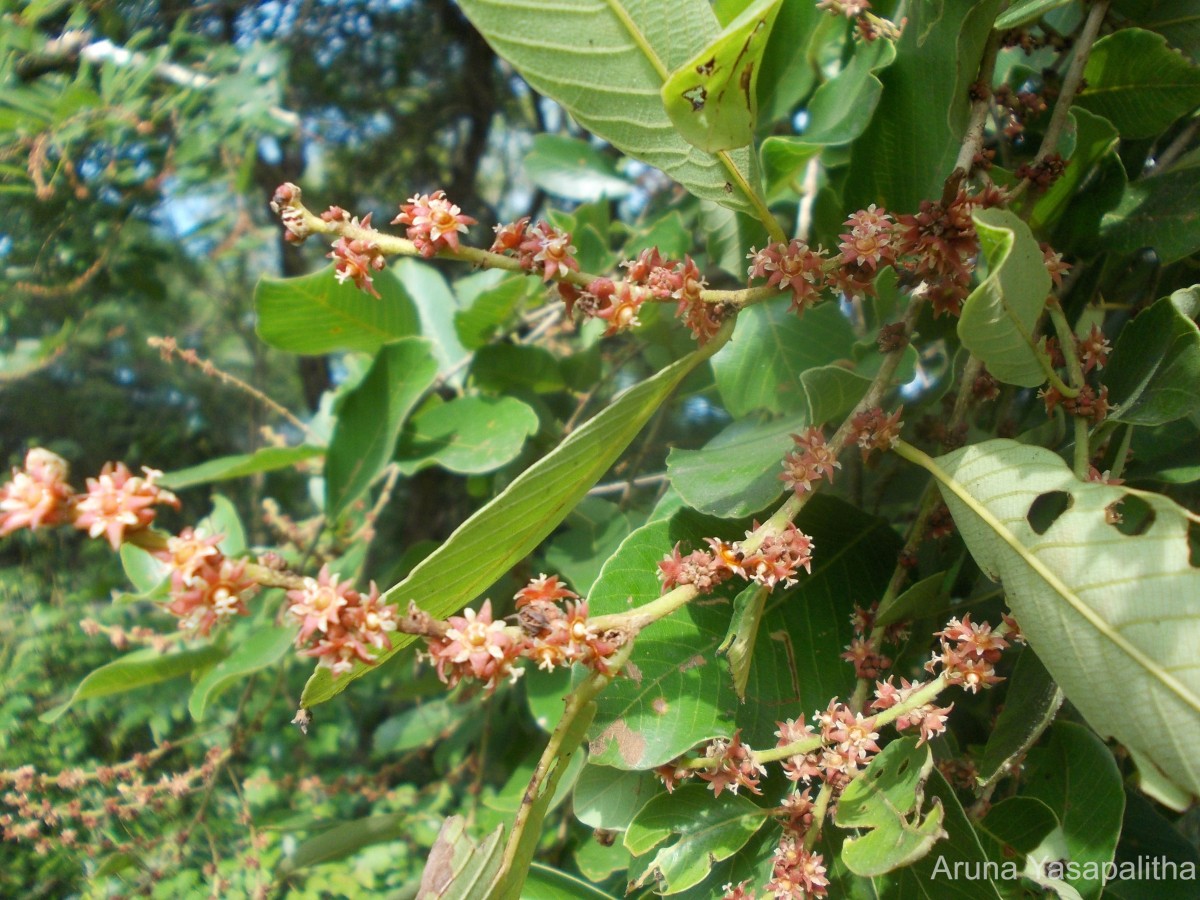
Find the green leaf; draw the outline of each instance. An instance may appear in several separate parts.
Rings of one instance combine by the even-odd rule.
[[[406,606],[410,597],[437,619],[446,617],[476,597],[542,541],[557,526],[620,455],[667,396],[695,367],[722,346],[722,335],[617,397],[608,407],[569,435],[556,449],[518,476],[495,498],[462,524],[443,545],[419,563],[406,579],[385,593],[385,602]],[[301,702],[307,708],[332,698],[370,669],[361,666],[334,681],[326,669],[318,669],[307,684]],[[379,656],[380,662],[396,654],[412,640],[399,635],[393,638],[393,647]]]
[[[459,340],[455,325],[455,318],[459,308],[458,301],[443,277],[431,264],[411,258],[403,258],[396,261],[390,268],[416,306],[420,321],[420,333],[433,342],[433,353],[438,362],[438,374],[455,382],[451,372],[461,371],[461,364],[469,354]]]
[[[460,0],[462,11],[498,54],[510,62],[536,91],[559,102],[583,127],[628,155],[658,168],[699,197],[748,212],[753,206],[750,155],[746,150],[711,155],[691,146],[677,133],[664,108],[660,91],[668,76],[717,37],[720,28],[707,0],[679,0],[665,5],[619,0],[599,5],[586,0],[563,0],[554,4],[514,4],[497,0]]]
[[[814,94],[807,107],[808,122],[800,137],[804,142],[822,145],[845,145],[857,139],[867,128],[879,103],[884,85],[874,73],[891,65],[896,57],[895,45],[890,40],[880,39],[869,43],[859,44],[851,60],[838,75],[821,85]]]
[[[996,30],[1008,30],[1034,23],[1045,14],[1068,4],[1072,0],[1019,0],[1014,3],[997,18],[995,25]]]
[[[646,854],[673,836],[679,836],[675,842],[657,850],[642,880],[653,877],[657,891],[666,894],[677,893],[698,884],[707,877],[714,863],[727,859],[743,847],[766,822],[766,813],[748,799],[726,791],[716,798],[702,785],[683,785],[670,794],[662,794],[648,802],[638,814],[625,834],[624,844],[636,857]]]
[[[1005,701],[977,764],[977,779],[981,785],[989,785],[1008,773],[1010,763],[1024,754],[1050,724],[1062,703],[1062,694],[1043,664],[1033,651],[1027,648],[1022,650],[1009,680]]]
[[[875,117],[853,148],[844,207],[852,210],[876,203],[896,212],[916,211],[922,199],[933,199],[941,195],[943,181],[952,169],[969,119],[969,84],[976,80],[984,47],[1002,0],[967,3],[948,3],[925,0],[907,6],[908,20],[896,49],[896,61],[882,72],[883,94]]]
[[[438,364],[432,354],[430,341],[420,338],[406,338],[381,348],[365,377],[342,401],[325,461],[325,508],[327,518],[333,523],[367,491],[388,465],[403,424],[420,399],[437,378]]]
[[[663,791],[661,783],[652,773],[619,769],[590,763],[583,768],[574,786],[573,811],[580,821],[592,828],[613,831],[625,831],[646,802]]]
[[[467,827],[465,818],[456,815],[446,819],[430,852],[417,893],[417,900],[483,900],[491,896],[489,892],[492,881],[502,862],[504,847],[502,842],[503,827],[499,826],[478,844],[466,833]]]
[[[772,203],[792,195],[799,196],[804,193],[803,180],[805,171],[811,161],[821,153],[822,146],[791,136],[770,136],[763,141],[760,149],[767,201]]]
[[[1200,850],[1190,841],[1144,797],[1132,790],[1127,789],[1120,841],[1113,860],[1118,865],[1118,876],[1106,884],[1105,893],[1127,900],[1160,900],[1173,897],[1184,897],[1194,886],[1194,879],[1186,878],[1186,873],[1200,871]],[[1149,869],[1144,863],[1149,851],[1163,861],[1159,873]],[[1174,868],[1167,868],[1166,862],[1176,863]],[[1127,879],[1124,874],[1133,874]]]
[[[173,679],[214,663],[223,658],[225,652],[215,647],[210,646],[163,655],[159,654],[152,647],[133,652],[96,669],[84,678],[67,701],[42,715],[39,720],[48,724],[56,721],[71,707],[79,701],[124,693],[142,687]]]
[[[997,860],[989,860],[972,820],[967,817],[954,790],[935,766],[924,783],[925,804],[938,804],[942,812],[942,825],[945,834],[932,850],[913,864],[875,880],[873,893],[889,900],[906,900],[913,897],[950,898],[957,900],[1000,900],[1002,883],[998,884],[991,879],[987,863],[997,864]],[[963,877],[963,873],[978,873],[971,877]],[[1006,889],[1003,896],[1012,896]]]
[[[829,29],[840,24],[805,0],[783,0],[770,35],[760,66],[758,86],[759,113],[761,122],[765,125],[790,116],[795,105],[811,91],[819,72],[814,49],[821,46],[820,35],[829,33]]]
[[[153,594],[169,577],[171,570],[167,564],[157,559],[147,551],[133,544],[122,543],[119,553],[122,566],[127,577],[141,597]]]
[[[189,700],[189,711],[193,719],[198,722],[203,719],[208,708],[224,691],[253,673],[272,666],[284,657],[293,645],[296,634],[296,627],[282,627],[268,624],[244,635],[232,652],[210,669],[197,681]]]
[[[864,774],[852,781],[843,792],[838,802],[835,821],[840,828],[866,829],[866,833],[856,837],[847,837],[843,844],[842,858],[849,869],[860,876],[874,877],[910,864],[926,855],[936,841],[945,834],[942,830],[943,808],[936,799],[929,809],[924,809],[923,786],[933,767],[933,758],[928,747],[918,747],[916,737],[891,742],[871,763]]]
[[[420,321],[412,299],[396,277],[386,270],[374,274],[374,284],[381,296],[377,299],[359,290],[351,283],[337,283],[331,266],[311,275],[286,279],[260,278],[254,296],[257,319],[256,332],[264,342],[279,349],[303,355],[319,355],[341,350],[373,353],[386,343],[420,333]]]
[[[1124,28],[1102,38],[1093,46],[1084,71],[1085,87],[1078,93],[1075,103],[1109,120],[1125,139],[1153,138],[1200,102],[1200,70],[1178,52],[1171,49],[1162,35],[1137,28]]]
[[[522,900],[617,900],[610,895],[572,875],[535,863],[531,867],[522,889]]]
[[[1110,399],[1119,406],[1111,415],[1114,420],[1139,425],[1158,425],[1188,416],[1200,410],[1200,393],[1195,389],[1200,382],[1200,330],[1174,301],[1176,296],[1200,296],[1200,285],[1158,301],[1127,324],[1121,331],[1111,357],[1104,371],[1104,380],[1110,391]]]
[[[809,411],[811,425],[820,425],[842,419],[853,409],[865,394],[873,380],[870,368],[877,368],[880,357],[874,354],[865,361],[869,364],[858,368],[848,368],[844,365],[829,365],[810,368],[801,373],[800,381]],[[904,350],[904,356],[892,383],[904,383],[912,379],[917,359],[916,350],[910,346]]]
[[[475,706],[467,706],[444,699],[437,699],[411,708],[386,719],[375,729],[372,740],[372,755],[377,758],[386,757],[422,747],[429,746],[464,719],[464,713],[478,710]]]
[[[934,616],[936,609],[947,596],[946,572],[939,572],[913,584],[890,601],[882,603],[875,617],[875,625],[882,627],[896,623]]]
[[[1200,3],[1195,0],[1116,0],[1112,8],[1139,26],[1162,34],[1172,46],[1196,59],[1200,54]]]
[[[783,483],[780,478],[783,457],[794,447],[789,434],[800,432],[807,424],[807,416],[800,415],[774,421],[765,421],[763,416],[751,416],[731,423],[699,450],[670,449],[667,459],[667,470],[672,485],[688,505],[701,512],[723,518],[745,517],[762,510],[783,492]]]
[[[279,872],[283,875],[324,863],[343,859],[366,847],[380,843],[394,841],[404,837],[411,827],[411,818],[406,812],[368,816],[363,818],[340,822],[317,835],[300,843],[291,856],[284,856],[279,865]]]
[[[853,328],[834,303],[827,303],[808,311],[801,317],[789,311],[789,300],[781,298],[746,309],[740,316],[735,339],[712,360],[717,386],[726,407],[736,419],[758,408],[776,412],[797,412],[806,408],[806,402],[800,380],[802,371],[851,357],[854,343]]]
[[[462,474],[480,474],[493,471],[516,458],[527,437],[537,432],[539,423],[537,415],[528,405],[512,397],[469,396],[431,407],[416,415],[403,433],[396,454],[402,474],[409,475],[434,465]]]
[[[603,199],[619,199],[628,195],[634,186],[626,179],[618,175],[611,159],[585,141],[565,136],[549,134],[537,134],[533,140],[533,147],[523,160],[523,167],[526,174],[534,184],[552,195],[579,202],[590,202]]]
[[[482,290],[471,299],[465,309],[460,310],[454,314],[454,323],[458,337],[466,348],[476,350],[490,343],[494,337],[506,330],[514,320],[518,308],[527,295],[529,280],[524,276],[507,277]],[[492,273],[481,273],[481,277]],[[463,286],[460,281],[459,286],[461,292]]]
[[[563,529],[550,541],[544,554],[547,567],[563,576],[571,587],[584,597],[588,594],[605,561],[615,552],[619,545],[628,535],[632,527],[628,517],[617,504],[595,497],[586,497],[565,520]]]
[[[996,842],[989,855],[999,861],[1013,856],[1013,851],[1022,856],[1026,856],[1038,849],[1049,835],[1061,826],[1052,810],[1044,802],[1032,797],[1016,796],[1006,798],[992,806],[977,827],[980,834]]]
[[[158,483],[172,490],[179,490],[198,485],[244,477],[249,475],[289,468],[301,462],[325,453],[323,448],[310,445],[302,445],[294,447],[264,447],[251,454],[242,454],[217,458],[194,466],[165,473]]]
[[[725,637],[718,648],[718,653],[724,656],[732,679],[734,690],[740,702],[745,703],[747,684],[750,676],[752,659],[770,590],[764,586],[749,584],[734,599],[734,611]]]
[[[674,70],[662,86],[661,95],[667,114],[682,137],[696,147],[710,153],[744,147],[752,142],[757,115],[757,88],[758,70],[781,0],[753,0],[718,36],[686,62]]]
[[[1045,383],[1046,375],[1031,337],[1052,285],[1044,264],[1043,254],[1027,225],[1010,211],[994,208],[976,212],[973,216],[983,252],[988,262],[988,277],[967,297],[956,329],[964,347],[984,362],[991,374],[1002,382],[1025,387],[1034,387]]]
[[[1110,735],[1148,757],[1179,786],[1200,795],[1200,758],[1189,749],[1200,743],[1200,675],[1193,649],[1200,634],[1200,614],[1191,599],[1200,594],[1200,572],[1189,561],[1190,514],[1166,497],[1103,484],[1079,482],[1054,452],[1005,440],[991,440],[941,457],[931,469],[971,554],[987,576],[1003,583],[1009,605],[1033,648],[1067,697],[1101,734]],[[1139,534],[1126,534],[1107,521],[1109,507],[1127,497],[1144,504],[1150,513]],[[1067,508],[1039,534],[1026,518],[1040,496],[1066,494]]]
[[[1100,248],[1114,250],[1121,253],[1132,253],[1148,246],[1154,250],[1161,264],[1165,265],[1184,259],[1200,249],[1200,181],[1196,167],[1171,171],[1134,182],[1128,185],[1115,208],[1101,218]]]
[[[1082,726],[1069,722],[1057,722],[1051,728],[1049,742],[1030,750],[1023,775],[1023,795],[1041,800],[1057,815],[1066,841],[1069,860],[1082,869],[1079,877],[1066,879],[1083,897],[1099,897],[1103,890],[1103,878],[1083,878],[1090,867],[1094,872],[1113,859],[1124,811],[1124,792],[1120,773],[1110,751],[1095,735]]]
[[[502,393],[518,389],[524,389],[540,393],[550,393],[565,389],[565,383],[556,358],[544,348],[530,345],[492,344],[478,349],[471,367],[471,374],[478,388]]]
[[[199,523],[199,528],[209,535],[223,535],[217,547],[226,557],[237,557],[246,552],[247,542],[245,531],[236,508],[228,498],[215,493],[212,498],[213,511]]]

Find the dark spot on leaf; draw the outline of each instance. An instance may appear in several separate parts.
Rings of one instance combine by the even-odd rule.
[[[1126,494],[1119,500],[1114,502],[1106,512],[1107,522],[1124,535],[1134,536],[1146,533],[1154,523],[1156,516],[1152,507],[1144,500],[1132,494]],[[1110,511],[1115,507],[1119,510],[1114,522]]]
[[[1189,563],[1192,568],[1200,568],[1200,524],[1189,519],[1187,527],[1187,536],[1189,548]]]
[[[727,181],[724,186],[725,193],[729,194],[733,194],[733,187],[731,183]]]
[[[1065,511],[1071,507],[1073,500],[1070,494],[1064,491],[1052,491],[1038,496],[1031,505],[1027,513],[1026,518],[1033,531],[1039,535],[1043,535]]]
[[[708,77],[715,71],[715,57],[714,57],[696,67],[697,74]]]
[[[699,112],[704,108],[707,96],[707,92],[705,88],[701,86],[695,86],[683,92],[682,96],[690,103],[694,112]]]
[[[749,97],[750,90],[754,65],[754,62],[749,62],[742,71],[740,79],[740,86],[743,92]]]

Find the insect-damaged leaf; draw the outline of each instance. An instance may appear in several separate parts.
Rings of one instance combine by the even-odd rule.
[[[759,65],[781,0],[757,0],[723,30],[718,37],[670,75],[661,90],[664,106],[680,135],[691,144],[709,153],[747,146],[752,140],[757,111],[756,85]]]

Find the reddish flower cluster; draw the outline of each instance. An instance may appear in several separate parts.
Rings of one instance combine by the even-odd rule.
[[[342,235],[332,245],[332,250],[327,256],[335,261],[335,279],[341,284],[349,280],[359,289],[377,298],[381,297],[374,287],[371,272],[383,270],[386,259],[377,244],[365,238],[348,238]],[[366,215],[361,222],[339,207],[331,206],[321,216],[322,220],[343,222],[354,227],[370,228],[371,214]]]
[[[727,789],[735,795],[741,786],[756,794],[761,794],[758,784],[761,776],[766,774],[765,766],[755,762],[751,748],[742,743],[739,730],[730,739],[720,738],[712,740],[706,748],[704,757],[710,764],[696,771],[700,778],[708,782],[715,797]]]
[[[785,835],[774,853],[775,859],[771,880],[765,885],[765,890],[771,891],[774,898],[791,898],[802,900],[826,896],[829,883],[822,855],[806,847],[802,841],[791,835]]]
[[[579,271],[579,266],[574,257],[577,251],[571,242],[571,234],[556,228],[543,220],[530,228],[528,216],[513,223],[495,226],[496,237],[490,249],[494,253],[516,256],[521,266],[528,271],[542,270],[544,281],[561,278],[569,271]]]
[[[1098,390],[1089,385],[1083,385],[1076,397],[1065,397],[1056,387],[1048,386],[1040,390],[1038,396],[1042,398],[1048,415],[1052,413],[1060,403],[1068,414],[1092,420],[1093,424],[1098,424],[1107,417],[1109,409],[1107,386],[1101,386]]]
[[[154,552],[154,556],[171,567],[171,602],[166,609],[179,618],[179,628],[189,633],[207,636],[215,624],[237,615],[248,615],[245,601],[258,591],[259,585],[246,574],[246,563],[227,559],[218,548],[222,535],[204,536],[189,527],[168,539],[166,548]]]
[[[467,608],[462,616],[450,616],[445,623],[437,623],[414,606],[410,607],[409,618],[417,623],[426,640],[426,651],[421,655],[434,665],[441,680],[453,687],[466,677],[481,681],[488,691],[494,691],[504,679],[515,682],[525,670],[514,665],[521,658],[534,660],[541,669],[549,670],[578,662],[604,674],[611,674],[610,659],[619,647],[617,636],[600,633],[589,619],[588,604],[559,582],[558,577],[541,575],[516,594],[518,626],[494,619],[490,601],[485,601],[478,612]]]
[[[955,525],[951,512],[945,504],[940,504],[930,515],[927,526],[929,538],[937,540],[953,533]]]
[[[922,201],[918,214],[899,215],[897,230],[897,255],[904,257],[903,265],[927,284],[927,295],[937,317],[945,313],[957,316],[969,291],[973,261],[979,251],[978,237],[973,225],[972,212],[979,205],[996,205],[982,198],[969,196],[961,191],[953,201],[945,205],[937,201]]]
[[[897,444],[903,423],[900,418],[904,407],[899,408],[889,416],[877,406],[854,416],[851,423],[852,428],[851,435],[861,449],[863,460],[867,459],[873,450],[889,450]]]
[[[285,230],[284,235],[288,243],[300,244],[309,236],[310,232],[305,222],[301,189],[293,183],[283,183],[275,190],[270,205],[271,211],[280,217]]]
[[[785,483],[786,487],[799,495],[812,490],[813,483],[824,477],[832,484],[834,476],[834,470],[841,467],[834,454],[828,446],[822,429],[818,426],[810,426],[802,435],[790,435],[797,447],[785,455],[783,462],[784,471],[779,476]]]
[[[915,726],[919,728],[920,737],[918,745],[945,731],[948,717],[954,705],[942,708],[929,703],[907,711],[892,722],[898,730],[902,731]],[[911,682],[907,679],[901,678],[901,688],[896,688],[893,684],[893,677],[889,677],[886,682],[876,682],[875,698],[871,705],[871,709],[882,710],[907,702],[918,691],[927,685],[923,682]]]
[[[1065,172],[1066,162],[1060,154],[1055,153],[1048,155],[1040,161],[1021,164],[1014,173],[1019,180],[1028,179],[1038,190],[1044,190],[1048,188]]]
[[[1044,262],[1055,289],[1061,288],[1063,275],[1070,270],[1071,265],[1063,260],[1061,253],[1056,252],[1049,243],[1043,242],[1039,245],[1043,253]]]
[[[894,239],[895,222],[887,211],[872,204],[867,209],[857,211],[845,221],[846,232],[839,235],[841,242],[839,246],[842,262],[846,267],[860,270],[854,277],[854,281],[870,283],[879,266],[894,265],[896,250]]]
[[[806,243],[796,238],[787,244],[775,243],[758,252],[752,248],[748,256],[752,261],[748,270],[749,278],[766,278],[769,286],[775,286],[781,291],[789,289],[792,293],[792,308],[799,314],[816,303],[821,292],[826,287],[826,266],[831,262],[822,255],[822,251],[810,249]]]
[[[1011,140],[1022,134],[1025,128],[1025,122],[1040,115],[1048,108],[1045,100],[1039,93],[1028,91],[1015,92],[1006,84],[1002,84],[993,92],[996,103],[1006,111],[1004,134]]]
[[[934,634],[942,639],[940,649],[924,667],[932,674],[940,667],[950,684],[960,684],[971,694],[1004,680],[995,674],[995,664],[1009,643],[1006,637],[993,631],[988,623],[974,624],[967,613],[962,620],[953,617],[943,630]]]
[[[400,212],[391,224],[405,224],[407,237],[413,242],[422,257],[430,258],[446,247],[456,252],[460,249],[459,233],[466,234],[469,225],[477,224],[475,219],[462,213],[459,207],[448,200],[444,191],[439,190],[430,195],[416,194],[400,207]]]
[[[1083,371],[1086,375],[1093,369],[1102,369],[1107,362],[1112,346],[1103,333],[1099,325],[1093,325],[1088,336],[1078,341],[1079,356],[1083,366]]]
[[[798,529],[792,522],[782,532],[767,536],[754,551],[746,551],[741,542],[728,542],[715,538],[705,538],[712,552],[697,550],[685,556],[680,553],[679,543],[658,565],[664,592],[679,585],[694,585],[700,594],[708,593],[716,586],[734,575],[773,588],[778,582],[791,587],[800,569],[811,572],[813,542],[811,538]]]
[[[577,303],[578,307],[586,316],[605,320],[609,323],[604,335],[608,336],[640,325],[637,314],[648,295],[636,289],[627,281],[615,282],[607,278],[598,278],[593,280],[579,296],[577,300],[568,301],[568,305],[573,307]]]
[[[798,741],[819,737],[822,745],[804,753],[788,757],[782,764],[788,779],[809,783],[815,779],[829,784],[839,791],[866,766],[879,749],[873,718],[854,713],[844,704],[832,699],[826,710],[815,713],[814,720],[818,729],[815,733],[811,726],[790,719],[777,723],[777,747],[783,748]]]
[[[331,574],[327,566],[323,566],[316,579],[305,578],[302,588],[288,591],[289,612],[302,623],[295,642],[302,655],[317,658],[319,668],[328,668],[335,677],[352,669],[356,661],[369,665],[375,662],[374,651],[391,649],[389,634],[397,628],[395,609],[382,603],[375,583],[371,582],[368,594],[364,596],[348,583],[341,583],[339,576]]]
[[[977,401],[983,402],[992,401],[998,398],[1000,393],[999,381],[985,369],[977,377],[971,386],[972,394]]]
[[[116,551],[128,534],[145,529],[155,518],[154,505],[179,506],[178,498],[155,483],[163,475],[160,471],[144,468],[144,476],[134,476],[123,463],[106,463],[98,477],[87,479],[87,491],[76,495],[67,482],[68,468],[65,461],[48,450],[33,447],[27,454],[24,469],[13,469],[13,479],[0,487],[0,537],[24,528],[35,530],[39,527],[70,523],[94,538],[104,536]]]

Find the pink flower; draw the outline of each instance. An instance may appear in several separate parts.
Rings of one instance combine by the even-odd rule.
[[[714,796],[719,796],[725,788],[735,795],[742,786],[756,794],[761,794],[758,784],[761,775],[766,775],[766,767],[754,761],[752,749],[742,743],[739,730],[731,739],[718,738],[712,741],[706,749],[705,757],[714,763],[711,767],[699,769],[697,775],[709,783]]]
[[[343,236],[332,244],[332,250],[327,256],[335,261],[335,278],[340,284],[350,280],[361,290],[378,299],[380,295],[374,286],[371,271],[378,271],[384,268],[385,258],[375,243],[364,239],[349,239]],[[370,218],[369,214],[362,225],[367,226]]]
[[[794,239],[786,245],[779,243],[772,244],[760,251],[752,250],[749,256],[753,261],[749,269],[750,277],[766,278],[770,286],[777,286],[781,291],[789,288],[792,292],[792,307],[800,315],[806,308],[815,304],[825,283],[824,260],[820,251],[811,250],[802,240]]]
[[[297,646],[303,645],[316,630],[328,635],[330,627],[341,624],[339,616],[341,610],[353,602],[357,604],[358,594],[349,583],[339,584],[339,576],[330,574],[327,564],[320,571],[317,579],[305,578],[303,588],[286,592],[291,604],[288,612],[297,617],[302,623],[296,639]]]
[[[773,892],[775,898],[793,898],[800,900],[826,896],[829,883],[821,854],[806,848],[802,840],[797,840],[795,836],[789,834],[784,836],[775,852],[775,861],[771,880],[765,885],[765,889]]]
[[[825,477],[832,485],[834,476],[834,470],[842,467],[827,444],[822,429],[817,426],[812,426],[805,431],[803,435],[791,435],[797,447],[785,456],[783,462],[784,472],[779,476],[786,486],[798,495],[810,491],[813,482]]]
[[[179,569],[172,573],[171,590],[172,601],[166,608],[179,618],[179,629],[206,637],[217,623],[234,616],[249,614],[244,602],[258,590],[258,584],[246,574],[245,563],[227,559],[218,553],[215,557],[203,558],[187,580]]]
[[[148,526],[156,516],[152,506],[163,504],[179,507],[179,501],[173,494],[157,486],[154,481],[162,475],[161,471],[143,468],[146,477],[133,476],[124,463],[105,463],[98,478],[87,478],[87,492],[76,499],[74,525],[94,538],[104,535],[114,550],[118,550],[127,532],[141,530]]]
[[[520,257],[522,264],[533,270],[540,263],[543,269],[543,279],[547,282],[557,277],[561,278],[569,271],[579,271],[579,263],[573,258],[577,251],[571,243],[571,234],[555,228],[544,221],[539,221],[535,227],[528,230],[526,238],[519,246]]]
[[[32,448],[27,452],[24,470],[14,469],[12,481],[0,487],[0,538],[23,528],[34,530],[44,525],[55,525],[65,522],[69,517],[72,492],[66,481],[68,466],[62,458],[43,448]]]
[[[205,536],[202,531],[197,531],[189,526],[184,528],[178,536],[168,537],[166,548],[154,551],[154,556],[171,567],[174,573],[178,573],[182,584],[190,584],[203,566],[211,564],[219,565],[222,555],[217,546],[222,539],[222,535]]]
[[[475,219],[462,213],[459,207],[448,200],[444,191],[439,190],[430,195],[416,195],[400,206],[401,212],[391,223],[407,225],[407,237],[413,241],[422,256],[428,258],[447,247],[456,252],[460,249],[459,234],[467,233],[469,225],[477,224]]]
[[[842,241],[839,246],[844,264],[867,268],[873,274],[880,265],[890,265],[895,259],[895,252],[892,246],[892,232],[895,224],[888,213],[872,204],[865,210],[859,210],[844,222],[848,232],[839,235]]]
[[[512,667],[521,650],[520,644],[509,634],[504,622],[493,620],[490,600],[486,600],[478,613],[470,609],[465,610],[463,616],[451,616],[447,621],[449,626],[442,638],[428,640],[428,656],[433,662],[442,681],[452,686],[456,684],[466,675],[484,682],[487,690],[493,691],[506,676],[514,683],[524,670]]]
[[[862,451],[863,460],[867,459],[873,450],[888,450],[897,444],[903,423],[900,418],[904,407],[899,408],[888,417],[878,406],[858,414],[852,420],[852,435]]]

